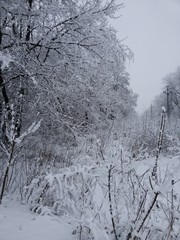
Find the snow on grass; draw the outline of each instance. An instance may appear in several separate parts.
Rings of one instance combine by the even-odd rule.
[[[148,231],[152,231],[149,239],[165,239],[168,234],[171,217],[173,217],[173,230],[171,231],[172,237],[177,236],[180,231],[179,209],[180,181],[180,162],[178,156],[171,158],[160,156],[158,160],[158,183],[156,184],[151,178],[152,170],[156,159],[152,157],[139,161],[135,161],[125,156],[122,163],[117,159],[113,162],[112,158],[105,157],[112,162],[107,160],[94,165],[90,162],[83,164],[48,172],[41,180],[34,179],[32,185],[29,190],[33,189],[30,198],[28,197],[30,203],[37,203],[40,195],[39,190],[43,191],[44,187],[48,183],[49,188],[47,188],[40,205],[38,205],[40,215],[34,215],[29,211],[27,206],[21,205],[15,202],[5,201],[0,207],[0,240],[71,240],[80,239],[80,231],[83,239],[108,240],[113,238],[113,231],[109,209],[108,190],[107,186],[109,163],[114,165],[111,178],[111,192],[113,208],[113,214],[116,221],[116,230],[121,236],[121,240],[126,239],[129,232],[137,236],[143,234],[141,239],[145,239]],[[148,211],[153,202],[156,193],[158,193],[158,198],[146,220],[144,221]],[[53,207],[48,206],[49,195],[54,202]],[[143,223],[142,231],[138,230]],[[171,203],[173,196],[173,207]],[[58,215],[52,217],[53,213]],[[141,205],[142,198],[144,203]],[[172,186],[172,179],[174,183]]]
[[[76,237],[72,235],[73,227],[66,222],[54,216],[38,216],[31,213],[28,209],[28,207],[15,202],[5,201],[0,207],[0,240],[72,240]]]

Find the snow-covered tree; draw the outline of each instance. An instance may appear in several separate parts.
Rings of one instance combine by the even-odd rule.
[[[11,94],[16,99],[17,93],[14,88],[23,88],[24,94],[24,114],[23,118],[25,126],[30,116],[35,119],[40,115],[43,119],[41,135],[46,137],[51,135],[57,135],[57,139],[66,138],[74,138],[77,132],[89,131],[88,127],[92,130],[92,126],[99,124],[99,120],[105,122],[109,119],[113,118],[117,115],[125,115],[132,110],[136,101],[135,97],[129,88],[129,80],[125,70],[125,60],[131,56],[131,53],[127,47],[119,43],[116,37],[116,34],[112,28],[108,26],[108,17],[113,17],[117,10],[123,6],[112,0],[105,3],[99,0],[87,1],[40,1],[36,0],[22,1],[1,1],[1,8],[2,15],[1,22],[1,49],[4,54],[7,53],[11,55],[13,60],[11,65],[7,71],[2,73],[4,85],[6,85],[7,93]]]

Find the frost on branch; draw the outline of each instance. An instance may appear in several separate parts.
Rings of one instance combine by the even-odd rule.
[[[30,127],[23,133],[22,133],[20,137],[16,138],[16,140],[15,140],[17,144],[20,144],[28,135],[37,131],[41,124],[42,120],[42,119],[38,121],[40,122],[36,123],[37,122],[32,123]]]

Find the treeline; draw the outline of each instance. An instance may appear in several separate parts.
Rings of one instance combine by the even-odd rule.
[[[135,155],[139,155],[140,151],[143,156],[148,153],[152,155],[156,146],[157,142],[158,130],[161,123],[162,115],[162,108],[165,109],[166,114],[165,127],[165,134],[163,138],[162,151],[166,154],[173,156],[179,153],[180,126],[180,66],[175,71],[166,75],[163,79],[163,87],[162,91],[154,100],[150,106],[140,117],[138,121],[134,123],[138,130],[133,132],[134,136],[133,140],[131,144],[131,150],[135,152]]]

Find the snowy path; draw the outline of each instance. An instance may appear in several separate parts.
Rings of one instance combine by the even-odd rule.
[[[0,240],[72,240],[76,238],[72,234],[73,229],[68,223],[64,223],[56,217],[46,216],[38,216],[33,214],[28,210],[27,206],[19,205],[18,203],[10,202],[6,202],[0,206]]]

